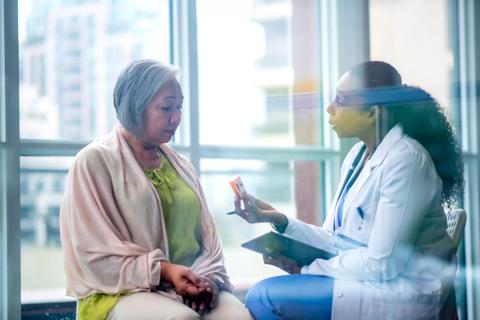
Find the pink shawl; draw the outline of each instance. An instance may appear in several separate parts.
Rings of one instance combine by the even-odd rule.
[[[113,294],[121,292],[133,292],[157,290],[160,279],[161,261],[169,261],[168,241],[163,218],[163,214],[159,196],[139,165],[126,141],[120,133],[120,127],[116,127],[108,136],[101,140],[94,141],[78,153],[68,175],[60,215],[61,238],[64,254],[64,262],[67,281],[67,295],[79,298],[85,297],[95,292]],[[198,196],[201,206],[202,251],[191,267],[192,271],[201,276],[215,273],[223,277],[229,287],[230,283],[223,262],[222,245],[218,237],[197,175],[191,163],[167,144],[159,146],[180,175]]]

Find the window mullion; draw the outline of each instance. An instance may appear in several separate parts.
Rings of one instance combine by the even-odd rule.
[[[74,156],[83,148],[89,143],[87,142],[80,142],[58,141],[54,140],[50,141],[46,140],[31,140],[21,139],[20,142],[20,152],[19,150],[21,156]]]
[[[173,63],[180,66],[182,70],[182,81],[186,97],[185,101],[188,105],[188,109],[183,121],[183,126],[188,126],[189,153],[191,162],[199,173],[200,154],[199,133],[199,107],[198,64],[197,43],[196,0],[181,0],[171,2],[172,8],[173,33]]]
[[[460,107],[462,143],[465,158],[465,196],[464,204],[468,217],[465,229],[464,241],[465,257],[466,313],[466,318],[477,319],[480,315],[479,299],[480,289],[476,268],[480,261],[480,255],[476,249],[476,245],[480,240],[478,213],[480,209],[480,201],[479,197],[480,183],[479,177],[480,159],[478,152],[480,137],[480,131],[478,127],[478,121],[480,121],[480,113],[478,113],[478,95],[477,80],[480,73],[480,64],[478,63],[480,55],[480,15],[478,15],[479,3],[473,0],[458,1],[459,37],[459,53]]]
[[[20,302],[21,298],[20,273],[20,210],[19,187],[19,66],[18,43],[18,6],[17,1],[0,1],[0,19],[2,23],[0,34],[1,40],[0,49],[2,80],[1,86],[3,91],[1,105],[4,119],[3,123],[5,127],[2,135],[4,140],[3,149],[3,154],[0,171],[1,181],[1,191],[0,226],[1,262],[0,271],[1,283],[0,294],[1,298],[0,307],[1,312],[0,317],[7,319],[20,319],[21,315]]]
[[[227,146],[203,145],[201,151],[201,157],[204,158],[243,159],[273,161],[279,161],[298,160],[309,161],[330,160],[338,157],[340,153],[333,150],[315,147],[299,147],[285,148],[263,147],[256,147],[248,146],[244,147],[238,146],[233,147]]]

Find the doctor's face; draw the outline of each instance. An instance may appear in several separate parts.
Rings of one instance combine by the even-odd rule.
[[[363,86],[361,82],[353,77],[347,71],[341,78],[337,86],[336,95],[334,99],[328,107],[326,111],[330,114],[329,122],[333,129],[337,134],[339,138],[348,138],[357,137],[361,138],[374,128],[375,124],[375,118],[372,109],[367,107],[362,107],[359,100],[355,104],[355,98],[350,93],[348,100],[349,101],[348,105],[343,104],[346,99],[346,95],[350,92],[363,89]]]

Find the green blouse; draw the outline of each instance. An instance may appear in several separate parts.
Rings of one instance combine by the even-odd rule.
[[[170,262],[187,266],[191,266],[196,258],[200,251],[201,237],[200,210],[200,202],[196,194],[180,176],[170,162],[163,156],[158,169],[146,170],[146,174],[156,189],[159,195],[161,200],[169,247]]]
[[[170,262],[187,266],[191,266],[200,252],[201,246],[201,241],[200,202],[196,194],[181,177],[167,158],[164,155],[161,159],[159,168],[153,169],[145,170],[146,175],[157,191],[161,201],[167,234],[170,258]],[[120,293],[115,295],[111,295],[100,293],[95,293],[87,297],[79,300],[78,315],[79,320],[87,319],[102,320],[107,318],[108,314],[122,295],[127,295],[130,293]]]

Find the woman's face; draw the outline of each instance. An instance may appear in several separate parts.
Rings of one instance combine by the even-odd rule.
[[[144,125],[145,125],[143,137],[142,136],[143,143],[157,145],[170,141],[181,121],[183,98],[182,90],[178,81],[174,80],[166,83],[154,96],[148,106],[144,114]]]
[[[338,83],[335,98],[328,107],[326,111],[330,114],[329,122],[339,138],[343,138],[362,137],[375,127],[375,118],[371,108],[362,108],[359,103],[358,105],[350,103],[348,105],[342,105],[342,100],[346,93],[353,91],[362,89],[363,87],[362,83],[353,77],[347,71],[341,78]],[[348,101],[352,101],[352,97],[350,96]]]

